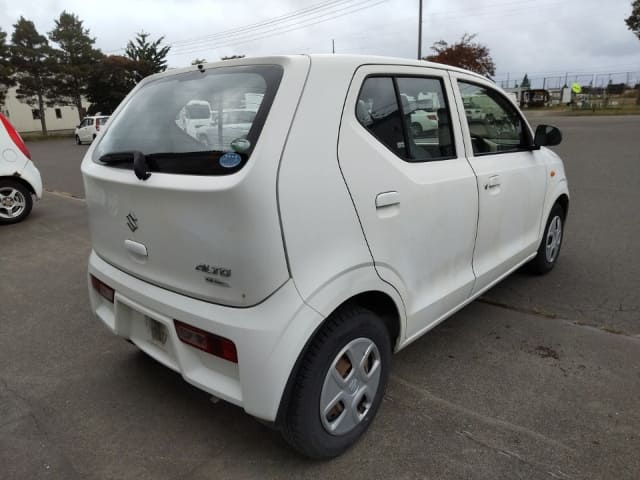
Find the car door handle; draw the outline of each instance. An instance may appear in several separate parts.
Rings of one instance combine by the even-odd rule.
[[[496,188],[500,186],[501,185],[500,181],[500,177],[499,175],[495,175],[490,177],[489,177],[488,181],[489,182],[484,185],[485,190]]]
[[[386,192],[380,193],[376,196],[375,204],[377,209],[390,206],[397,205],[400,203],[400,197],[398,191],[390,191]]]

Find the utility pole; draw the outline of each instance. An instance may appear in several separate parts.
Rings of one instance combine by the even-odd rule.
[[[336,40],[332,39],[332,53],[335,54],[335,41]]]
[[[418,19],[419,23],[418,28],[418,59],[419,61],[422,57],[422,17],[423,1],[419,0],[419,14]]]

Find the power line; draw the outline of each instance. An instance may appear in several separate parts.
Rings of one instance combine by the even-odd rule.
[[[353,4],[344,8],[305,19],[305,23],[283,26],[267,30],[256,35],[251,35],[217,43],[215,42],[192,48],[184,49],[177,49],[177,51],[170,51],[168,55],[179,55],[199,52],[207,50],[243,44],[286,33],[329,21],[339,17],[345,16],[363,10],[368,9],[388,1],[389,0],[379,0],[371,3],[371,0],[366,0]],[[327,18],[311,22],[309,20],[315,20],[322,17],[326,17],[327,15],[331,15]]]
[[[355,0],[331,0],[316,4],[306,8],[298,10],[276,17],[271,18],[260,22],[238,27],[208,35],[181,40],[174,41],[169,44],[176,46],[185,46],[191,44],[198,43],[223,37],[233,36],[239,34],[244,34],[273,24],[289,22],[298,18],[313,14],[319,11],[333,8],[342,4],[353,2]]]

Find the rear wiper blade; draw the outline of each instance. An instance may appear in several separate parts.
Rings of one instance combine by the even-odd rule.
[[[133,162],[134,171],[137,177],[142,180],[147,180],[151,175],[145,155],[142,152],[135,150],[129,151],[115,152],[102,155],[99,159],[100,162],[106,164],[110,164],[126,162]]]

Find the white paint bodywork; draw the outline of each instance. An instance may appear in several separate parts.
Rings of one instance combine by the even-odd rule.
[[[307,342],[337,306],[363,292],[380,292],[392,300],[398,311],[399,333],[395,349],[404,347],[535,255],[549,210],[561,195],[569,195],[561,160],[548,149],[474,158],[456,78],[463,78],[495,88],[479,76],[441,65],[403,59],[345,56],[295,56],[225,61],[223,65],[283,64],[285,74],[253,155],[242,171],[226,177],[193,177],[154,173],[148,181],[140,182],[130,170],[105,167],[91,161],[92,145],[82,164],[93,242],[88,271],[117,291],[112,305],[90,288],[92,310],[113,332],[126,338],[200,388],[243,407],[249,413],[265,420],[275,421],[288,378]],[[437,76],[445,81],[457,158],[437,162],[407,163],[391,154],[355,118],[355,103],[364,77],[377,73]],[[232,340],[238,349],[238,365],[211,356],[178,341],[173,326],[173,318]],[[239,273],[239,288],[228,292],[212,292],[187,276],[195,256],[207,251]],[[136,240],[161,253],[162,268],[133,262],[123,240]],[[152,342],[145,327],[145,315],[168,326],[168,344],[162,348]],[[134,234],[127,230],[125,216],[134,208],[141,226]],[[487,191],[482,187],[488,178],[500,174],[501,188]],[[176,272],[180,285],[167,276],[167,264]],[[195,68],[162,73],[170,75]],[[227,225],[218,232],[213,225]]]
[[[20,179],[28,184],[31,188],[35,196],[38,200],[42,198],[43,188],[40,172],[31,160],[26,156],[15,146],[8,133],[4,128],[0,126],[0,178],[4,177],[16,179]]]

